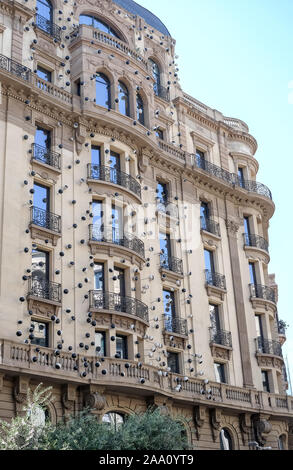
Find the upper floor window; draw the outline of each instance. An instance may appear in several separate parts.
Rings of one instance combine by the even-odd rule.
[[[43,80],[48,82],[51,83],[52,81],[52,72],[46,69],[41,66],[38,65],[37,70],[37,76]]]
[[[160,74],[160,70],[158,64],[154,61],[155,60],[149,59],[152,75],[155,81],[154,86],[154,91],[157,96],[160,94],[161,81]]]
[[[33,329],[33,339],[31,339],[31,344],[32,344],[44,347],[48,347],[49,343],[48,330],[48,324],[43,322],[37,321],[32,321],[31,324],[31,329]]]
[[[238,178],[239,184],[241,187],[245,187],[244,171],[242,167],[239,167],[238,170]]]
[[[39,145],[48,151],[50,150],[51,144],[51,131],[48,130],[37,126],[35,134],[35,144]]]
[[[179,374],[180,372],[179,358],[179,354],[175,352],[168,352],[168,356],[167,361],[169,369],[170,367],[171,372]]]
[[[167,203],[168,199],[168,185],[165,183],[159,182],[158,181],[156,190],[157,196],[158,203],[159,202],[165,204]]]
[[[250,217],[246,216],[244,218],[244,228],[245,236],[246,234],[249,239],[250,231]]]
[[[215,361],[214,366],[215,373],[216,381],[216,382],[221,383],[227,383],[226,379],[225,366],[223,363],[216,363]]]
[[[137,96],[137,101],[136,99],[137,107],[137,120],[141,123],[139,124],[145,125],[144,112],[144,104],[142,99],[140,95],[138,93]]]
[[[160,139],[160,140],[164,140],[164,134],[163,130],[162,130],[158,128],[156,130],[156,137]]]
[[[233,444],[231,436],[227,429],[223,428],[220,432],[220,444],[221,450],[233,450]]]
[[[119,108],[119,112],[127,116],[131,116],[130,115],[129,92],[128,89],[123,83],[119,81],[118,84],[118,90]]]
[[[270,389],[269,378],[268,371],[262,371],[262,377],[263,391],[270,393]]]
[[[79,24],[82,25],[88,25],[93,27],[99,30],[117,38],[117,39],[121,39],[119,36],[108,24],[101,20],[96,17],[89,15],[80,15],[79,20]]]
[[[105,107],[109,109],[111,108],[111,101],[110,86],[110,82],[108,78],[105,75],[101,74],[97,74],[96,81],[96,104]]]
[[[36,5],[37,9],[37,13],[47,20],[47,21],[52,22],[53,18],[53,8],[51,2],[48,0],[37,0],[37,4]]]

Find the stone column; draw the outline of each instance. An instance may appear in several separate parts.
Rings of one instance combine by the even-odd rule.
[[[228,237],[231,265],[235,302],[235,306],[238,330],[243,376],[243,386],[247,388],[254,388],[253,381],[248,338],[248,332],[247,328],[245,306],[243,294],[241,273],[239,256],[238,251],[238,247],[237,234],[240,226],[233,221],[227,218],[226,223]]]

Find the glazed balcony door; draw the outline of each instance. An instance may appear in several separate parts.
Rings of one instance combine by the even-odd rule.
[[[121,165],[120,156],[119,154],[115,152],[111,152],[110,161],[110,174],[111,182],[116,184],[120,184],[120,180],[121,176],[120,177]]]
[[[112,239],[113,243],[119,243],[119,242],[123,237],[123,212],[121,207],[113,206],[112,207]]]

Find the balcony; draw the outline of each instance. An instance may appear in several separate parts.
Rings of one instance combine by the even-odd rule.
[[[220,357],[228,361],[230,359],[232,348],[232,337],[231,333],[223,330],[217,330],[213,327],[209,328],[210,334],[210,344],[212,355],[213,357],[218,358]]]
[[[29,277],[29,286],[28,295],[30,296],[37,297],[41,299],[49,300],[54,302],[61,303],[61,285],[47,280],[48,279],[41,279],[38,277]]]
[[[61,155],[48,149],[37,144],[32,144],[32,156],[33,160],[37,160],[36,161],[49,166],[59,171],[61,171]]]
[[[238,175],[229,172],[220,167],[209,162],[200,156],[195,154],[194,159],[195,166],[200,169],[205,171],[211,175],[216,177],[233,186],[237,186],[246,190],[266,197],[272,201],[272,195],[270,190],[264,184],[253,181],[239,179]]]
[[[263,300],[272,302],[276,305],[276,298],[274,289],[270,287],[258,284],[250,284],[250,288],[251,298],[263,299]]]
[[[62,41],[61,40],[61,36],[62,32],[61,27],[58,26],[51,21],[39,14],[36,14],[36,21],[34,25],[39,29],[51,36],[58,42]]]
[[[215,299],[223,301],[224,300],[224,296],[226,293],[226,280],[224,275],[205,269],[206,286],[208,297],[212,297]]]
[[[145,252],[144,243],[134,235],[124,232],[122,235],[119,230],[115,228],[105,229],[99,225],[89,225],[89,236],[90,242],[96,242],[113,244],[127,249],[132,251],[136,253],[141,259],[145,259]]]
[[[267,254],[269,250],[269,246],[267,240],[260,236],[259,235],[243,233],[244,242],[244,246],[247,247],[253,247],[261,249],[267,252]]]
[[[203,216],[200,217],[201,225],[201,230],[203,230],[212,234],[216,235],[217,237],[221,237],[219,224],[210,218],[207,218]]]
[[[124,313],[137,318],[141,320],[146,323],[150,322],[149,321],[148,310],[148,306],[142,302],[134,298],[121,296],[120,294],[115,293],[93,290],[89,292],[89,309],[97,311],[102,310],[108,310],[112,312],[117,312]]]
[[[0,55],[0,69],[4,70],[10,73],[23,80],[27,81],[31,81],[32,73],[30,69],[15,61],[1,54]]]
[[[256,350],[257,354],[265,354],[277,356],[281,358],[283,357],[282,350],[280,343],[276,341],[265,339],[261,337],[259,337],[255,339],[256,345]]]
[[[164,323],[164,327],[166,332],[172,333],[188,337],[187,325],[187,321],[188,320],[177,317],[166,317]]]
[[[183,265],[182,260],[171,256],[168,256],[168,254],[160,254],[160,265],[162,269],[170,271],[174,273],[176,273],[182,276],[183,274]]]
[[[61,216],[54,214],[50,212],[34,206],[30,208],[31,212],[30,225],[31,235],[33,239],[38,238],[44,240],[50,240],[55,247],[58,240],[61,236]]]
[[[178,207],[174,204],[167,200],[165,200],[162,198],[158,197],[156,197],[157,205],[157,211],[171,217],[175,218],[179,218],[179,214]]]
[[[131,176],[119,170],[111,168],[111,167],[88,164],[88,180],[94,180],[103,181],[109,183],[120,186],[135,194],[141,200],[141,187],[139,183]]]

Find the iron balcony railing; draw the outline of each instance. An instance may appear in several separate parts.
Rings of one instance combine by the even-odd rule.
[[[32,206],[31,209],[31,223],[36,225],[53,231],[57,233],[61,233],[61,218],[60,216],[34,206]]]
[[[51,21],[39,14],[36,14],[36,19],[35,26],[51,36],[59,42],[61,39],[62,29]]]
[[[22,79],[27,81],[31,81],[32,74],[30,69],[27,67],[1,54],[0,55],[0,69],[2,69],[13,74],[14,75]]]
[[[33,159],[34,159],[41,162],[46,164],[59,170],[61,170],[61,164],[60,162],[61,158],[60,154],[59,154],[37,144],[32,144],[32,151]]]
[[[274,289],[270,287],[258,284],[250,284],[250,289],[251,297],[253,298],[257,298],[267,300],[276,303],[276,298]]]
[[[188,336],[187,325],[187,321],[188,320],[177,317],[167,317],[164,322],[166,331],[179,334],[186,336]]]
[[[179,213],[178,208],[175,204],[158,196],[157,198],[156,196],[157,206],[157,210],[167,215],[175,218],[179,218]]]
[[[148,310],[148,306],[142,302],[136,299],[118,294],[118,293],[105,292],[96,290],[89,291],[89,309],[107,310],[130,314],[143,320],[149,322]]]
[[[226,280],[224,275],[211,271],[206,269],[205,272],[206,277],[206,281],[207,285],[217,287],[226,290]]]
[[[215,330],[215,328],[211,327],[210,329],[209,327],[210,333],[210,337],[211,343],[220,345],[232,348],[232,337],[231,332],[229,332],[222,330]]]
[[[161,85],[155,84],[154,87],[154,91],[156,96],[165,100],[166,101],[170,101],[170,96],[169,89]]]
[[[61,303],[62,296],[61,289],[61,285],[39,277],[34,275],[28,279],[29,283],[28,288],[28,295],[56,302]]]
[[[244,240],[244,245],[247,246],[259,248],[267,252],[269,251],[269,248],[268,241],[266,240],[262,237],[258,235],[245,233],[243,234]]]
[[[256,352],[259,353],[274,355],[279,357],[283,357],[281,345],[279,342],[262,338],[263,337],[257,337],[255,341],[256,341]]]
[[[220,228],[219,223],[216,223],[215,221],[208,217],[201,216],[200,221],[201,219],[201,229],[213,234],[219,237],[221,236],[220,232]]]
[[[160,264],[161,268],[168,270],[181,275],[183,274],[183,265],[182,260],[171,256],[169,256],[166,254],[160,254]]]
[[[122,233],[116,228],[105,229],[103,226],[97,225],[89,225],[89,237],[91,241],[103,242],[108,243],[112,243],[129,249],[137,253],[140,257],[145,258],[145,251],[144,242],[132,234],[126,233],[127,232]]]
[[[229,172],[220,167],[209,162],[199,155],[195,155],[194,160],[196,167],[205,171],[212,175],[221,179],[229,184],[238,186],[250,192],[253,192],[266,197],[272,200],[272,194],[268,187],[258,182],[241,179],[238,175]]]
[[[119,170],[109,167],[100,165],[96,165],[88,164],[88,178],[90,179],[103,181],[112,183],[123,187],[131,191],[136,194],[141,199],[141,187],[139,183],[131,176]]]

